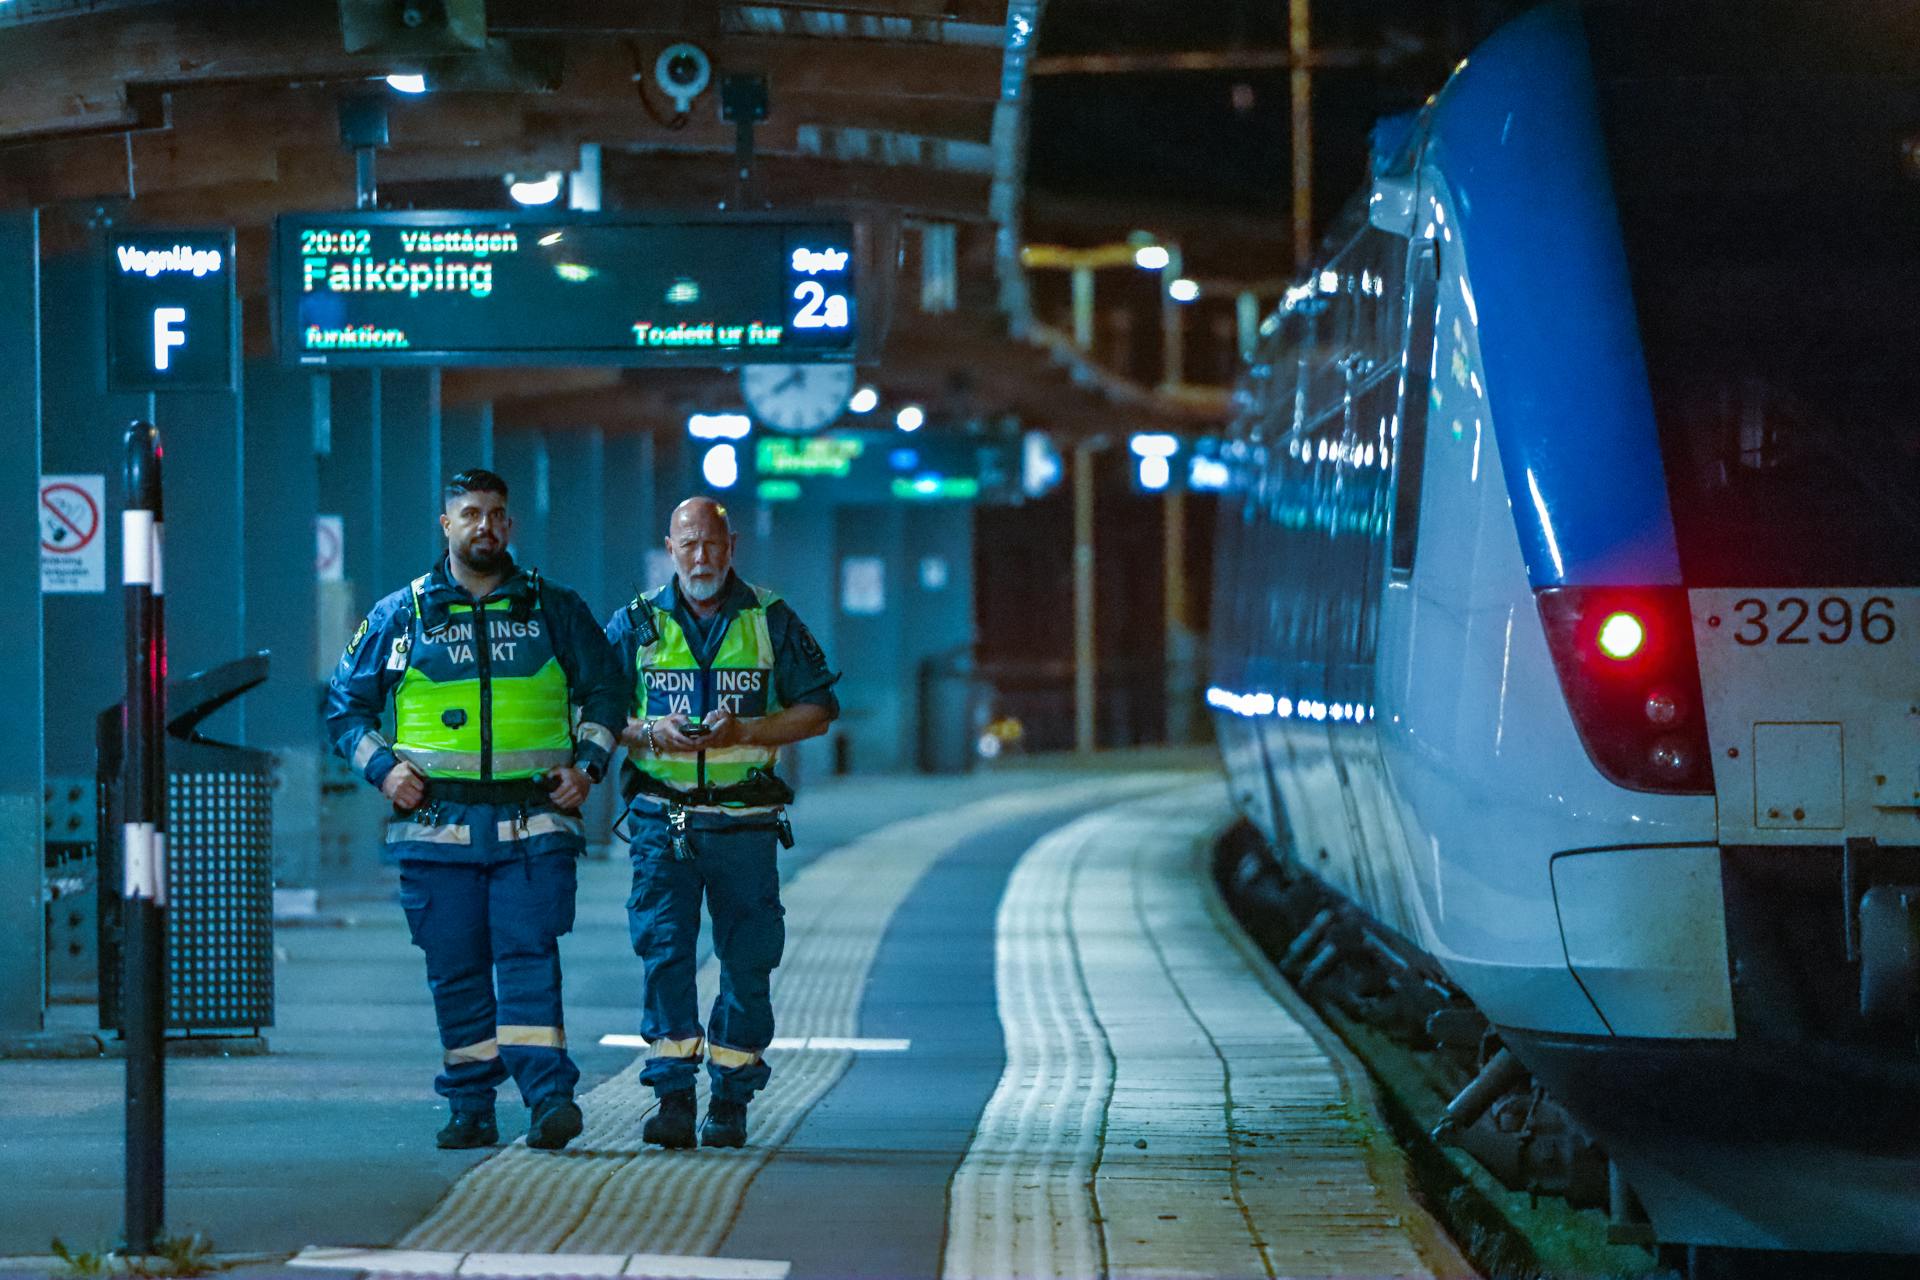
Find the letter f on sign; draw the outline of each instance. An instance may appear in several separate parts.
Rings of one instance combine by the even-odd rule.
[[[161,307],[153,311],[154,368],[158,371],[168,370],[170,362],[170,348],[185,345],[186,335],[173,327],[179,324],[183,324],[187,316],[186,309],[178,307]]]

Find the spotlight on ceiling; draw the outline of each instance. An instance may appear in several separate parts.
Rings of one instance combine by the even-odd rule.
[[[737,452],[734,445],[729,443],[720,443],[712,446],[702,458],[702,473],[708,484],[717,489],[731,488],[739,479],[739,465]]]
[[[898,411],[895,421],[898,429],[904,432],[912,432],[918,430],[925,423],[925,412],[918,405],[907,405]]]
[[[751,420],[745,414],[731,413],[706,414],[696,412],[689,417],[687,424],[689,434],[696,439],[733,440],[745,438],[751,431]]]
[[[877,390],[870,386],[864,386],[857,390],[849,400],[848,407],[851,412],[862,414],[870,412],[878,406],[879,396]]]
[[[521,179],[509,174],[507,180],[510,195],[517,203],[527,206],[537,206],[551,203],[559,197],[565,176],[556,170],[536,179]]]
[[[424,74],[396,73],[386,77],[386,83],[397,92],[410,95],[418,95],[426,92],[428,86]]]

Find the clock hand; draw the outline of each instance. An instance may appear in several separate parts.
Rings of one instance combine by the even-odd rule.
[[[803,386],[806,380],[804,369],[797,368],[789,374],[779,385],[776,389],[776,393],[783,391],[790,387]]]

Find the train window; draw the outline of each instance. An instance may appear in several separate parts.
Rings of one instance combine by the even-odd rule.
[[[1920,309],[1911,304],[1920,287],[1920,45],[1907,36],[1913,11],[1881,1],[1811,6],[1800,0],[1697,0],[1685,5],[1588,7],[1585,11],[1602,125],[1646,361],[1684,581],[1692,587],[1920,586],[1920,361]]]
[[[1415,244],[1408,265],[1408,298],[1398,406],[1398,428],[1395,449],[1395,479],[1390,568],[1397,574],[1410,574],[1414,563],[1424,461],[1427,417],[1436,353],[1435,335],[1438,298],[1437,247],[1430,242]]]

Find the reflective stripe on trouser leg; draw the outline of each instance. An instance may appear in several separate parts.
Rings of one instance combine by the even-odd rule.
[[[682,1062],[696,1066],[701,1060],[705,1042],[701,1036],[687,1038],[658,1040],[650,1042],[648,1046],[649,1062],[656,1059],[668,1062]]]
[[[486,868],[490,909],[489,924],[498,989],[498,1037],[502,1062],[517,1084],[524,1102],[530,1106],[551,1095],[572,1096],[580,1073],[566,1051],[558,938],[573,927],[577,868],[572,852],[495,862]]]
[[[420,861],[401,862],[400,898],[415,945],[423,950],[444,1056],[434,1087],[458,1111],[491,1111],[496,1085],[508,1075],[496,1044],[493,960],[488,940],[488,897],[484,867]]]
[[[471,1062],[487,1062],[495,1060],[499,1057],[499,1043],[497,1039],[490,1038],[475,1044],[445,1050],[444,1063],[455,1064]]]
[[[695,862],[674,860],[664,820],[657,814],[636,810],[628,822],[633,876],[628,908],[631,941],[644,967],[641,1032],[653,1050],[640,1073],[641,1082],[664,1094],[695,1087],[702,1031],[698,1010],[696,983],[699,916],[703,887]],[[697,1051],[683,1055],[657,1051],[666,1044],[695,1045]]]
[[[720,988],[708,1019],[709,1069],[716,1098],[745,1101],[766,1085],[772,1072],[760,1055],[774,1035],[774,1017],[770,999],[770,976],[782,957],[784,946],[784,912],[780,902],[774,834],[761,826],[703,833],[700,863],[706,883],[716,956],[720,962]]]

